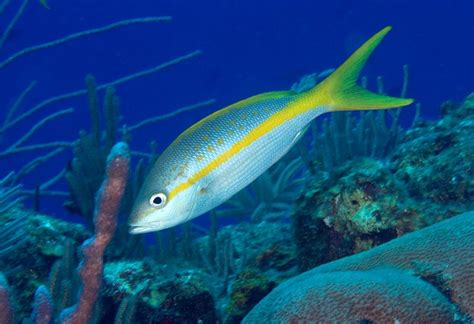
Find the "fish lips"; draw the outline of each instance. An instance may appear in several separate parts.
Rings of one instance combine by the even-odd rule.
[[[154,221],[156,222],[145,223],[131,224],[129,224],[129,234],[141,234],[158,231],[163,230],[177,225],[173,222]]]
[[[157,229],[152,228],[148,226],[132,225],[130,225],[129,228],[129,234],[142,234],[150,232],[157,231]]]

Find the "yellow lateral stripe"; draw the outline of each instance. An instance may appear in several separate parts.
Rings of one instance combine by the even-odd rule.
[[[210,162],[199,171],[194,174],[189,180],[180,184],[171,191],[168,198],[170,200],[179,193],[190,187],[196,183],[233,157],[241,151],[250,145],[255,141],[287,121],[315,107],[315,101],[313,98],[310,102],[306,100],[296,100],[299,98],[305,98],[301,96],[298,96],[283,109],[272,116],[251,131],[227,150]]]

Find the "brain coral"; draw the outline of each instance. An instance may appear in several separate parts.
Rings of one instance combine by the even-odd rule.
[[[352,322],[369,321],[379,323],[391,322],[446,323],[465,320],[467,322],[474,317],[474,211],[444,221],[419,231],[411,233],[365,252],[335,261],[306,272],[285,282],[276,288],[248,314],[242,323],[331,322]]]

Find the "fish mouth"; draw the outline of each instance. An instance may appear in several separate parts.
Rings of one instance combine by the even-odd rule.
[[[129,230],[129,234],[142,234],[155,231],[157,231],[160,229],[149,227],[149,226],[131,225],[130,224]]]
[[[129,224],[129,234],[142,234],[150,232],[158,231],[162,229],[161,222],[154,222],[156,223],[140,224]]]
[[[173,222],[168,222],[159,221],[155,222],[138,224],[129,224],[129,234],[141,234],[158,231],[171,227],[175,225]]]

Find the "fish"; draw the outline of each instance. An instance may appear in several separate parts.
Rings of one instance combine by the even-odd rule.
[[[392,97],[371,92],[356,84],[360,73],[370,55],[390,30],[392,26],[388,26],[376,33],[360,47],[341,65],[325,79],[307,91],[297,93],[292,91],[276,91],[255,95],[219,110],[200,120],[180,134],[162,153],[151,168],[135,200],[129,219],[129,233],[138,234],[161,230],[179,225],[203,214],[220,205],[249,184],[285,155],[304,134],[310,123],[322,113],[341,111],[384,109],[402,107],[412,104],[413,99]]]

